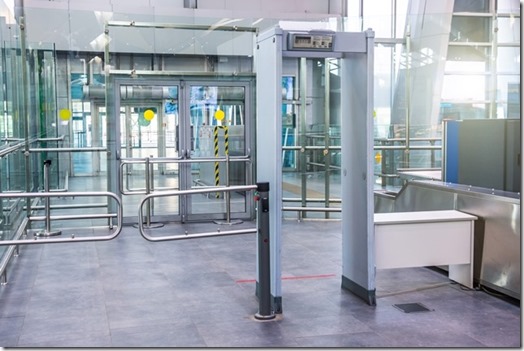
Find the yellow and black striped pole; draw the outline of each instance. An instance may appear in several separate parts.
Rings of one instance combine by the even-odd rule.
[[[229,151],[228,134],[228,128],[229,127],[225,126],[220,127],[224,130],[224,151],[225,155],[229,155]]]
[[[219,156],[219,148],[218,135],[218,131],[219,127],[215,125],[214,130],[214,156],[217,157]],[[220,181],[219,170],[219,162],[215,161],[214,169],[215,179],[215,186],[219,186]],[[220,195],[221,194],[217,192],[215,196],[217,197],[215,198],[219,198]]]
[[[217,159],[219,156],[219,145],[218,130],[223,128],[224,132],[224,151],[225,155],[229,155],[229,147],[228,126],[214,126],[214,155]],[[215,186],[219,187],[220,183],[220,171],[219,162],[216,160],[214,169],[215,179]],[[216,193],[216,198],[220,198],[220,193]]]

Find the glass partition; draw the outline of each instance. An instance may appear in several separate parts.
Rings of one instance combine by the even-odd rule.
[[[1,140],[0,153],[0,192],[5,193],[15,193],[35,189],[35,185],[31,176],[30,159],[24,156],[24,151],[28,147],[30,139],[34,139],[35,135],[30,138],[26,135],[29,128],[27,115],[31,112],[31,105],[29,99],[30,88],[26,82],[26,73],[31,71],[27,58],[28,52],[22,49],[22,44],[19,39],[21,34],[17,26],[12,26],[8,28],[2,27],[3,31],[1,35],[4,40],[1,49],[1,64],[0,79],[5,83],[1,93],[2,101],[0,119],[0,136]],[[25,216],[24,206],[28,203],[23,199],[0,199],[0,228],[1,238],[5,240],[13,239]],[[9,247],[1,246],[0,251],[3,255]]]

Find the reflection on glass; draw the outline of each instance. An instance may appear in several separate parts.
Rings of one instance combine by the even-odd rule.
[[[245,140],[245,86],[191,85],[190,91],[191,156],[193,159],[231,156],[242,156],[246,155]],[[193,162],[191,168],[192,187],[207,186],[242,185],[246,184],[246,164],[242,162],[230,162],[227,170],[225,162]],[[224,194],[212,194],[207,197],[196,195],[191,197],[192,204],[191,208],[192,214],[205,213],[225,213]],[[231,193],[231,212],[246,212],[245,193]]]
[[[282,77],[282,98],[284,101],[282,105],[282,146],[295,146],[296,134],[296,119],[297,117],[294,104],[293,104],[295,84],[295,78],[291,76]],[[283,149],[282,166],[284,169],[289,168],[296,168],[296,151],[292,150],[287,150]]]

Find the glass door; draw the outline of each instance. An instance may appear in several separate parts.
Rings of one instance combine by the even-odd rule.
[[[184,105],[184,115],[183,119],[190,127],[185,129],[188,146],[185,152],[193,162],[185,165],[187,188],[197,188],[219,186],[251,184],[252,173],[249,152],[250,137],[248,132],[251,121],[250,88],[248,83],[234,82],[214,82],[210,84],[206,82],[186,82],[185,86],[184,99],[189,103]],[[221,193],[210,193],[206,195],[194,195],[185,197],[186,205],[186,211],[185,215],[188,220],[205,219],[226,219],[229,211],[229,218],[246,218],[251,215],[252,199],[243,192],[232,192],[229,197]]]
[[[248,154],[250,138],[246,135],[250,121],[250,84],[239,82],[193,82],[177,80],[166,83],[147,80],[133,80],[132,84],[123,81],[119,86],[120,98],[117,105],[120,111],[120,171],[122,184],[124,217],[129,221],[137,219],[138,207],[144,196],[149,193],[171,190],[184,190],[218,186],[251,184],[252,172]],[[221,220],[229,218],[244,219],[252,217],[252,198],[243,192],[235,192],[228,197],[215,193],[157,198],[150,202],[149,219],[154,222],[176,221]]]
[[[152,82],[142,81],[138,84],[120,84],[120,146],[121,164],[120,168],[123,196],[124,218],[137,217],[138,207],[144,195],[157,191],[176,190],[181,190],[179,164],[178,121],[178,85],[174,84],[164,85],[157,85]],[[148,216],[155,216],[158,221],[167,220],[178,220],[181,214],[179,199],[174,197],[156,199],[150,203]]]

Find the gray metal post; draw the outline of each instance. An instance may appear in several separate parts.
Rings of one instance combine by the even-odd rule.
[[[231,218],[230,199],[230,192],[227,192],[223,195],[225,195],[226,209],[226,219],[227,223],[230,223]],[[230,187],[230,165],[229,154],[226,154],[226,187]]]
[[[60,235],[62,231],[51,231],[50,207],[50,198],[45,196],[45,229],[35,234],[37,236],[51,236]],[[50,192],[49,183],[49,169],[52,161],[49,159],[44,161],[44,192]]]
[[[258,274],[259,292],[259,311],[255,314],[255,318],[261,320],[266,320],[275,318],[272,307],[271,300],[270,277],[270,247],[269,222],[270,218],[269,205],[269,182],[264,182],[262,183],[257,183],[257,196],[256,200],[258,201],[257,212],[258,246],[258,262],[259,270]]]
[[[154,157],[151,154],[150,157],[146,157],[145,164],[145,180],[146,196],[151,194],[154,190],[154,164],[149,160]],[[162,223],[155,223],[151,222],[151,219],[154,206],[151,200],[147,202],[146,206],[145,227],[149,229],[159,228],[165,225]],[[140,225],[135,223],[134,227],[138,227]]]
[[[150,195],[150,183],[151,179],[150,174],[150,159],[148,156],[146,159],[145,170],[146,176],[145,180],[146,186],[146,195]],[[149,200],[146,205],[146,223],[147,227],[150,227],[151,223],[151,205]]]

